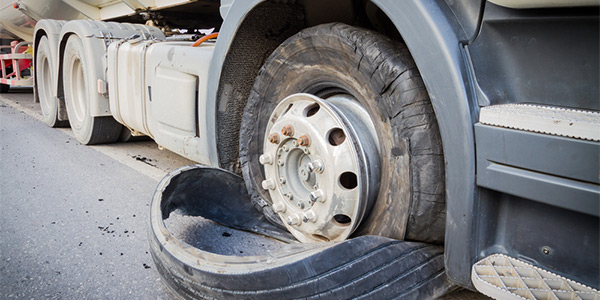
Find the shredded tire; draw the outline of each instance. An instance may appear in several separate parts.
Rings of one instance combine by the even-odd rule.
[[[224,170],[195,165],[184,167],[174,171],[162,180],[157,189],[152,202],[150,218],[150,249],[157,268],[167,286],[178,296],[185,299],[419,299],[433,299],[445,293],[450,287],[444,269],[443,247],[428,244],[400,241],[378,236],[363,236],[341,242],[302,244],[280,242],[283,246],[258,255],[248,256],[224,255],[193,247],[176,237],[164,223],[174,213],[182,213],[189,216],[201,216],[228,227],[261,233],[274,239],[285,240],[275,227],[263,219],[258,224],[252,214],[262,215],[253,209],[243,188],[244,184],[240,177]],[[219,246],[211,244],[211,248]]]

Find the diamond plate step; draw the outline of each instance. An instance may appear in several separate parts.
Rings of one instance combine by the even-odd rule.
[[[588,300],[600,300],[600,295],[599,291],[563,277],[519,260],[500,254],[494,254],[483,259],[473,265],[472,270],[471,278],[474,285],[478,291],[492,298],[499,299],[521,300],[526,299],[535,300],[540,299],[569,300],[573,299]]]
[[[480,112],[480,123],[489,125],[543,133],[595,141],[600,141],[600,113],[598,112],[569,109],[556,107],[532,105],[528,104],[502,104],[483,107]]]

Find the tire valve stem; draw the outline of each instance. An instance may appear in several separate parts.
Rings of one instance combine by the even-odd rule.
[[[269,139],[270,143],[275,144],[279,144],[280,140],[279,135],[278,133],[273,133],[269,135]]]
[[[292,136],[294,134],[294,130],[292,126],[293,125],[287,125],[283,127],[281,131],[284,136]]]
[[[310,140],[308,136],[306,135],[302,135],[297,139],[297,143],[301,146],[303,146],[308,147],[310,144]]]

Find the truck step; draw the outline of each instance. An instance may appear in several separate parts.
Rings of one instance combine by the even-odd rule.
[[[516,299],[520,300],[525,299],[553,299],[560,300],[567,299],[596,300],[600,299],[600,295],[599,291],[553,273],[534,266],[523,261],[500,254],[493,254],[479,261],[472,267],[471,278],[474,285],[479,292],[496,299]]]
[[[595,141],[600,141],[600,112],[587,111],[555,107],[526,104],[504,104],[482,107],[480,114],[480,123],[489,125],[548,134]]]

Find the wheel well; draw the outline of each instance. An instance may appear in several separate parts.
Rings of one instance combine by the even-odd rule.
[[[217,94],[217,109],[216,113],[217,127],[217,147],[220,167],[240,173],[238,146],[239,142],[240,121],[256,76],[264,62],[278,46],[288,38],[306,28],[326,23],[339,22],[376,31],[396,40],[403,40],[390,19],[382,10],[369,0],[339,0],[331,1],[309,0],[300,1],[264,2],[256,6],[246,15],[234,37],[222,67]]]

